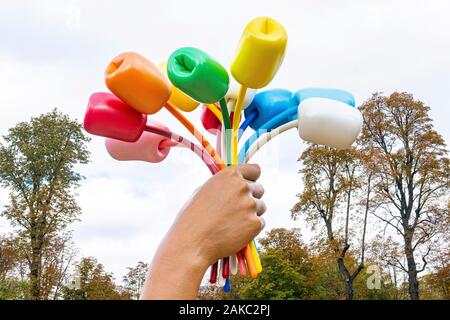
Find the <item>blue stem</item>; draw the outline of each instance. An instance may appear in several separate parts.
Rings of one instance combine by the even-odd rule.
[[[228,278],[230,277],[226,278],[226,281],[224,286],[223,289],[224,292],[229,292],[231,291],[231,287],[230,278]]]
[[[255,112],[251,112],[248,117],[245,118],[239,129],[239,134],[238,139],[240,139],[245,131],[253,122],[257,117],[258,114],[257,111],[253,111]]]
[[[264,133],[268,132],[277,127],[285,123],[290,120],[295,120],[297,113],[297,106],[290,108],[276,116],[262,125],[258,130],[254,132],[252,136],[248,138],[244,145],[241,149],[239,153],[238,159],[240,164],[245,160],[245,155],[255,141]]]

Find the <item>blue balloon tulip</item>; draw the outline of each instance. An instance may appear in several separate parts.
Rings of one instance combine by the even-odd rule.
[[[349,105],[355,108],[355,100],[352,94],[346,91],[340,89],[320,88],[303,88],[294,93],[294,94],[299,102],[300,103],[309,98],[327,98],[333,100],[339,101]]]
[[[298,97],[288,90],[282,89],[272,89],[256,94],[251,104],[245,109],[244,113],[246,118],[252,117],[256,118],[250,123],[250,127],[255,130],[259,129],[267,122],[288,109],[298,106],[299,102]],[[285,118],[287,122],[289,119]]]

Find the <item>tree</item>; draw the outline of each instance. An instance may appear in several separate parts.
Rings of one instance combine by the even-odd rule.
[[[346,288],[342,284],[342,279],[336,259],[336,252],[329,244],[327,238],[316,241],[307,246],[301,241],[299,230],[279,228],[270,230],[265,237],[260,240],[260,256],[265,269],[256,280],[239,274],[231,276],[231,292],[224,293],[222,287],[215,285],[207,285],[200,288],[198,298],[205,300],[217,299],[221,300],[250,299],[325,299],[330,300],[339,299],[346,295]],[[367,245],[367,268],[362,269],[352,283],[354,290],[354,299],[386,300],[391,299],[406,299],[407,293],[406,278],[401,274],[397,274],[398,270],[388,263],[388,257],[397,254],[395,258],[402,256],[380,237],[376,237],[374,241]],[[426,298],[435,297],[445,297],[445,291],[448,284],[447,269],[438,267],[432,277],[426,279]],[[360,264],[361,252],[359,247],[354,250],[349,249],[344,260],[345,266],[350,270],[356,270]]]
[[[439,299],[450,300],[450,264],[447,263],[446,265],[438,269],[434,272],[426,275],[421,278],[421,282],[423,285],[423,289],[421,293],[421,297],[425,299]]]
[[[377,154],[376,169],[374,176],[378,187],[374,189],[373,202],[375,206],[372,211],[377,218],[383,222],[398,234],[403,242],[403,251],[406,258],[406,264],[398,260],[395,265],[408,274],[409,294],[411,299],[419,299],[419,289],[418,274],[425,270],[428,262],[427,257],[433,249],[431,240],[436,234],[441,223],[448,218],[449,162],[443,138],[433,128],[432,120],[428,117],[429,107],[420,101],[415,100],[411,94],[395,92],[389,96],[383,96],[377,92],[359,108],[363,114],[364,122],[361,140],[365,147],[375,150]],[[418,258],[422,263],[418,266]]]
[[[407,291],[404,290],[404,284],[405,280],[403,271],[399,267],[398,261],[401,261],[403,256],[401,248],[401,244],[396,241],[390,236],[385,237],[383,234],[377,234],[373,239],[369,247],[369,253],[370,265],[375,267],[381,277],[379,285],[385,284],[389,291],[389,295],[391,299],[398,300],[406,299],[407,295]]]
[[[29,267],[29,275],[31,283],[31,295],[33,299],[42,299],[43,271],[43,252],[49,244],[49,238],[75,220],[81,211],[74,198],[74,191],[83,177],[73,169],[78,164],[86,164],[89,159],[89,153],[86,147],[86,143],[89,139],[84,135],[81,125],[54,109],[49,113],[32,118],[30,122],[21,122],[9,130],[8,134],[3,137],[4,141],[0,146],[0,181],[3,187],[9,188],[9,203],[2,212],[2,216],[6,217],[18,230],[25,240],[28,247],[26,257]]]
[[[12,236],[0,238],[0,286],[4,292],[9,290],[9,295],[13,295],[17,298],[30,299],[30,284],[26,258],[28,254],[28,247],[26,239],[19,233]],[[43,251],[42,266],[42,276],[41,299],[56,299],[60,298],[61,294],[60,290],[68,275],[68,270],[76,253],[71,240],[71,233],[60,235],[56,234],[46,239],[47,243]]]
[[[300,230],[296,228],[291,229],[279,228],[275,228],[267,232],[266,236],[260,240],[262,250],[267,253],[273,253],[287,261],[298,270],[300,266],[303,267],[301,271],[303,273],[309,272],[311,267],[309,263],[309,252],[308,250],[301,240]]]
[[[20,275],[22,265],[22,261],[14,240],[12,236],[0,236],[0,300],[19,299],[27,298],[29,293],[28,282],[23,279]]]
[[[260,256],[265,269],[256,279],[252,279],[248,276],[234,275],[231,280],[231,292],[225,294],[220,287],[209,285],[201,288],[198,297],[200,299],[278,299],[307,299],[311,294],[312,287],[308,286],[308,278],[307,274],[310,270],[309,253],[307,249],[301,242],[298,228],[290,230],[281,228],[271,230],[261,241]]]
[[[247,282],[245,286],[240,289],[240,298],[245,299],[282,300],[303,299],[307,297],[308,289],[305,284],[306,277],[299,272],[287,261],[281,258],[272,252],[271,254],[264,254],[261,258],[264,267],[264,271],[257,278]]]
[[[293,229],[289,230],[282,228],[275,228],[268,232],[266,236],[260,240],[261,248],[261,259],[264,266],[264,272],[259,275],[258,278],[249,281],[240,287],[239,292],[240,298],[245,299],[307,299],[312,289],[307,284],[307,275],[311,268],[308,251],[301,242],[300,233],[299,229]]]
[[[92,257],[82,258],[76,268],[76,278],[73,285],[64,287],[63,290],[63,297],[67,300],[125,300],[130,299],[130,295],[119,287],[115,285],[113,275],[105,271],[103,265],[99,263],[95,258]]]
[[[448,218],[445,223],[441,224],[441,233],[433,240],[441,246],[435,246],[435,248],[430,254],[429,259],[430,273],[424,275],[420,278],[421,286],[421,299],[441,299],[450,300],[450,232],[448,232],[450,223]]]
[[[62,294],[62,288],[67,281],[69,276],[69,271],[73,264],[77,252],[72,241],[71,233],[60,234],[53,235],[47,239],[48,243],[43,251],[42,264],[42,268],[41,297],[44,299],[51,299],[55,300],[61,298]]]
[[[14,269],[17,258],[17,253],[11,244],[11,240],[7,238],[0,235],[0,281],[5,280],[13,269]]]
[[[350,237],[352,231],[350,225],[353,204],[352,199],[362,188],[363,182],[360,177],[362,153],[354,148],[349,150],[337,150],[328,147],[311,145],[301,154],[300,160],[303,166],[300,172],[303,176],[304,190],[298,195],[299,199],[291,211],[293,219],[298,218],[300,214],[306,215],[307,221],[311,222],[314,228],[322,222],[325,226],[327,243],[334,252],[339,272],[345,282],[346,299],[353,299],[353,282],[364,267],[364,255],[367,213],[364,217],[363,228],[361,228],[362,239],[361,246],[361,262],[352,272],[346,264],[347,254],[351,246]],[[344,215],[343,225],[340,229],[335,226],[339,218],[338,215]],[[368,190],[371,189],[370,179],[367,185]]]
[[[139,299],[142,288],[144,284],[149,265],[141,261],[140,260],[134,268],[128,266],[128,273],[123,277],[124,287],[125,291],[129,293],[132,299]]]
[[[322,239],[309,245],[311,270],[307,274],[307,284],[311,289],[308,299],[321,299],[332,300],[341,299],[346,296],[346,287],[343,286],[342,279],[336,260],[336,253],[328,244],[328,239]],[[389,299],[391,293],[378,290],[369,290],[367,285],[370,275],[370,267],[367,274],[364,267],[352,283],[354,294],[353,299]],[[349,249],[344,260],[346,267],[350,270],[356,270],[360,262],[358,258],[360,253],[358,249],[354,250]],[[369,260],[369,267],[373,263]]]

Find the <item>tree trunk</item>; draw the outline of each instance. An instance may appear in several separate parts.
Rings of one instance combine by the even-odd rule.
[[[350,279],[346,279],[346,300],[353,300],[353,284],[351,280]]]
[[[404,239],[404,246],[405,254],[407,261],[408,272],[409,294],[411,300],[419,300],[419,285],[417,275],[417,268],[413,252],[412,245],[412,240],[410,236],[406,232]]]
[[[338,266],[341,276],[344,278],[345,282],[345,288],[346,300],[352,300],[353,298],[353,280],[349,272],[346,267],[342,258],[338,258],[337,261]]]
[[[398,300],[398,285],[396,269],[394,266],[393,268],[394,283],[395,289],[394,300]]]
[[[326,226],[327,232],[327,237],[329,242],[333,245],[334,239],[332,224],[331,220],[325,219],[324,220]]]
[[[40,256],[39,252],[33,249],[32,257],[31,261],[30,270],[31,294],[31,298],[34,300],[39,300],[40,298],[40,275],[39,277],[40,271]]]
[[[41,283],[42,251],[42,244],[43,242],[33,236],[31,239],[32,250],[32,254],[30,262],[30,277],[31,287],[30,291],[32,300],[40,300],[41,296]]]

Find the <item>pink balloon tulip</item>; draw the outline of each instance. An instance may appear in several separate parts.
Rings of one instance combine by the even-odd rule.
[[[157,163],[163,161],[169,153],[170,147],[176,145],[177,143],[165,137],[145,131],[136,142],[126,142],[114,139],[106,138],[105,143],[106,148],[111,157],[120,161],[129,161],[133,160],[144,161],[152,163]],[[149,120],[148,123],[161,129],[168,131],[170,130],[164,125],[153,120]]]

